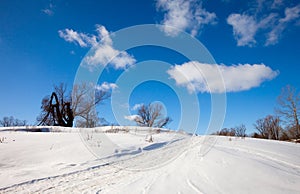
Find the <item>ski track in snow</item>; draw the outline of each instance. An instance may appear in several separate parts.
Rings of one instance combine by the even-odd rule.
[[[298,186],[300,181],[300,146],[296,144],[262,140],[243,139],[230,139],[223,137],[206,136],[204,137],[193,137],[189,139],[182,139],[166,146],[142,153],[135,157],[107,162],[97,159],[93,161],[87,161],[81,165],[90,167],[58,175],[35,179],[0,188],[0,193],[134,193],[241,193],[300,193],[300,186]],[[70,163],[64,167],[74,168],[81,164]],[[59,147],[51,143],[51,150],[56,149]],[[283,150],[278,151],[275,148]]]
[[[193,189],[195,193],[197,193],[201,194],[202,193],[198,187],[197,188],[196,184],[194,184],[191,180],[187,178],[186,181],[189,186]]]
[[[257,152],[250,151],[249,149],[233,148],[232,150],[234,151],[243,152],[247,154],[250,154],[258,157],[267,161],[272,161],[278,163],[278,164],[283,166],[287,166],[288,169],[289,167],[293,169],[294,170],[298,170],[296,171],[300,172],[299,169],[300,171],[300,166],[281,159],[278,159],[271,156],[266,155],[266,153],[262,152],[261,153]],[[226,149],[230,149],[232,148],[226,147]],[[223,146],[222,148],[224,148]]]
[[[273,152],[270,152],[258,149],[251,148],[242,146],[236,147],[220,145],[216,145],[215,148],[221,150],[223,150],[228,153],[234,154],[237,152],[241,152],[245,154],[249,154],[252,155],[257,158],[268,162],[274,162],[287,169],[293,170],[290,172],[292,173],[296,171],[298,172],[295,174],[300,174],[300,167],[299,163],[295,164],[290,162],[285,159],[284,160],[284,156]],[[270,163],[267,164],[270,165]]]

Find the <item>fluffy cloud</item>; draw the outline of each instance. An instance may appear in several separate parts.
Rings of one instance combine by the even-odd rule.
[[[91,69],[92,70],[98,66],[99,65],[104,65],[109,63],[116,69],[124,69],[128,67],[133,65],[136,61],[133,56],[129,55],[127,52],[114,49],[111,45],[99,44],[101,45],[96,46],[96,49],[94,54],[86,57],[85,60],[87,68]]]
[[[230,25],[232,25],[233,29],[234,36],[237,41],[237,45],[240,46],[250,45],[256,42],[254,38],[255,35],[258,29],[258,26],[254,18],[254,17],[246,15],[238,14],[231,14],[227,19],[227,23]]]
[[[293,21],[299,18],[300,16],[300,4],[296,6],[291,8],[285,8],[285,17],[279,19],[277,25],[269,32],[267,36],[267,40],[265,44],[266,46],[271,45],[278,43],[279,38],[282,33],[287,27],[288,24]]]
[[[229,15],[227,19],[227,23],[232,26],[234,38],[237,40],[237,46],[253,46],[256,42],[255,37],[260,30],[265,34],[267,38],[265,44],[266,46],[271,45],[278,43],[279,38],[283,31],[287,28],[288,24],[292,22],[297,20],[300,16],[300,5],[295,6],[290,8],[285,8],[285,16],[280,18],[280,9],[282,5],[282,1],[278,0],[275,0],[270,6],[268,1],[257,1],[257,6],[255,14],[250,15],[248,10],[247,13],[240,14],[234,13]],[[258,13],[264,11],[264,14],[260,14]]]
[[[158,0],[156,5],[158,10],[162,10],[165,14],[162,23],[164,25],[163,30],[167,35],[172,36],[176,36],[181,31],[186,31],[190,32],[193,36],[197,35],[198,31],[205,25],[210,24],[214,24],[216,21],[216,14],[209,12],[202,8],[201,4],[197,3],[196,0]]]
[[[130,115],[128,116],[124,116],[124,118],[130,121],[134,121],[139,118],[141,117],[138,115]]]
[[[116,69],[123,69],[134,64],[136,61],[133,56],[129,55],[127,52],[118,50],[113,47],[113,42],[111,38],[109,33],[104,26],[100,25],[96,25],[96,29],[97,35],[93,35],[84,33],[80,33],[75,31],[71,29],[59,30],[58,32],[60,37],[64,39],[65,41],[77,44],[81,47],[94,47],[95,51],[93,55],[88,56],[85,58],[85,62],[86,67],[90,69],[91,71],[99,65],[103,66],[109,63]]]
[[[98,90],[103,91],[108,91],[112,89],[116,89],[118,86],[114,83],[109,83],[105,82],[100,85],[96,85],[98,86],[94,87]]]
[[[171,78],[175,80],[177,85],[186,87],[190,92],[209,92],[214,93],[235,92],[239,91],[248,90],[254,87],[258,87],[262,83],[267,80],[271,80],[277,76],[278,72],[273,70],[269,67],[263,64],[252,64],[254,65],[246,64],[242,64],[230,66],[221,65],[213,64],[206,64],[194,61],[195,62],[190,62],[180,65],[176,65],[167,71]],[[223,77],[220,77],[220,72]]]
[[[299,18],[300,14],[300,4],[296,6],[291,8],[286,8],[285,11],[285,17],[281,19],[280,18],[280,22],[289,22],[295,19]]]
[[[59,30],[58,32],[60,37],[64,39],[64,40],[68,42],[77,44],[81,47],[88,47],[95,46],[97,43],[97,37],[93,35],[88,35],[84,33],[79,33],[71,29],[67,29],[63,30]]]

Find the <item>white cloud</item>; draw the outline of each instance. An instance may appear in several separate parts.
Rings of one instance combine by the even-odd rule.
[[[50,9],[47,8],[45,9],[40,10],[47,15],[51,16],[55,13]]]
[[[278,43],[279,37],[282,32],[284,29],[285,28],[284,25],[277,25],[279,26],[275,26],[267,35],[267,39],[265,44],[266,46],[273,45],[277,43]]]
[[[280,36],[282,33],[286,28],[288,24],[289,23],[295,20],[300,17],[300,4],[296,6],[291,8],[285,8],[285,17],[279,19],[277,24],[267,35],[267,39],[265,44],[266,46],[271,45],[278,43]]]
[[[291,8],[285,8],[285,17],[281,19],[280,18],[280,22],[289,22],[295,19],[299,18],[300,14],[300,4],[296,6]]]
[[[229,15],[227,19],[227,23],[233,27],[233,33],[234,37],[237,41],[237,46],[252,46],[256,44],[256,40],[255,37],[260,30],[265,34],[267,38],[265,44],[266,46],[271,45],[278,43],[279,38],[284,30],[286,29],[289,23],[294,21],[297,26],[297,21],[294,20],[298,19],[300,16],[300,4],[296,6],[289,8],[285,8],[285,16],[281,18],[280,15],[280,9],[282,4],[282,0],[275,0],[272,2],[257,0],[257,12],[252,15],[249,14],[249,9],[247,13],[239,14],[235,13]]]
[[[231,14],[227,19],[227,23],[233,27],[233,32],[234,36],[237,41],[237,45],[240,46],[252,46],[256,44],[255,36],[259,30],[262,30],[271,28],[275,25],[274,24],[278,18],[278,14],[274,13],[272,13],[267,16],[263,18],[260,19],[260,21],[257,21],[254,16],[250,16],[245,14]]]
[[[260,29],[268,29],[273,27],[278,19],[278,14],[276,13],[270,13],[270,14],[263,18],[259,21],[258,25]]]
[[[98,66],[99,65],[104,65],[109,63],[116,69],[124,69],[128,67],[133,65],[136,61],[133,56],[129,55],[127,52],[123,51],[119,51],[115,49],[110,45],[106,45],[100,44],[95,47],[96,49],[94,54],[86,57],[85,60],[87,67],[92,70]]]
[[[68,42],[77,44],[81,47],[89,47],[94,46],[96,45],[98,41],[96,36],[94,35],[90,35],[83,33],[79,33],[71,29],[66,29],[64,30],[59,30],[58,32],[60,37],[64,39],[64,40]]]
[[[141,103],[140,104],[136,104],[130,109],[136,111],[137,110],[145,104]]]
[[[101,43],[107,45],[111,45],[113,44],[112,40],[110,36],[110,34],[104,26],[97,24],[96,25],[96,32],[98,33],[99,37]]]
[[[65,41],[77,44],[82,47],[94,47],[95,51],[93,55],[88,56],[85,58],[85,62],[86,67],[92,71],[100,65],[104,66],[109,63],[116,69],[124,69],[128,67],[133,65],[136,61],[133,56],[129,55],[127,52],[118,50],[113,47],[113,42],[111,38],[109,33],[104,26],[100,25],[96,25],[96,29],[97,35],[92,35],[84,33],[79,33],[71,29],[59,30],[59,36],[65,40]]]
[[[237,41],[237,45],[239,46],[252,45],[256,43],[256,42],[254,37],[258,29],[258,25],[255,20],[254,17],[242,14],[231,14],[227,19],[227,23],[230,25],[232,25],[233,29],[234,36]]]
[[[108,91],[112,89],[116,89],[118,86],[114,83],[109,83],[105,82],[100,85],[96,85],[98,86],[94,87],[98,90],[103,91]]]
[[[267,80],[271,80],[276,77],[279,73],[278,71],[274,71],[269,67],[263,64],[252,64],[254,65],[246,64],[242,64],[229,66],[213,64],[207,64],[194,61],[195,62],[190,62],[180,65],[176,65],[167,71],[171,78],[175,80],[177,85],[185,87],[191,92],[207,92],[214,93],[235,92],[239,91],[248,90],[254,87],[257,87],[265,81]],[[222,77],[219,76],[221,72]]]
[[[124,118],[130,121],[134,121],[138,118],[140,118],[140,116],[138,115],[130,115],[128,116],[124,116]]]
[[[50,3],[47,8],[40,10],[47,15],[51,16],[54,15],[54,10],[53,12],[54,8],[54,5],[51,3]]]
[[[216,18],[217,18],[215,13],[209,12],[204,9],[201,4],[197,3],[196,0],[158,0],[156,5],[158,10],[162,10],[165,14],[164,15],[164,19],[161,23],[164,25],[163,30],[168,36],[177,36],[180,31],[186,31],[190,32],[193,36],[197,35],[199,30],[204,26],[202,25],[212,24],[216,23]]]

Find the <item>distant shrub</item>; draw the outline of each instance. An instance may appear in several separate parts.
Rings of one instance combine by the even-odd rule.
[[[282,131],[280,138],[280,140],[285,141],[289,141],[290,139],[290,138],[287,132],[286,131]]]
[[[236,130],[233,128],[227,129],[229,128],[224,128],[220,131],[218,131],[212,134],[213,135],[228,136],[235,136],[236,134]]]

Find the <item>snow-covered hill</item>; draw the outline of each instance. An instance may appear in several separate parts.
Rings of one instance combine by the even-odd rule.
[[[113,131],[108,128],[100,128],[85,130],[81,129],[73,130],[61,128],[52,129],[50,133],[30,132],[17,132],[4,129],[0,129],[0,139],[5,141],[0,145],[0,193],[120,193],[300,193],[300,144],[284,142],[245,138],[247,139],[211,136],[192,136],[182,133],[177,133],[166,130],[154,130],[132,127],[123,127]],[[110,133],[103,133],[109,129]]]

